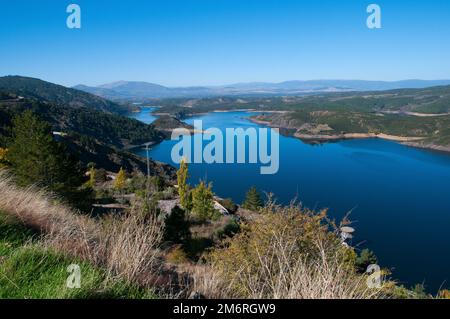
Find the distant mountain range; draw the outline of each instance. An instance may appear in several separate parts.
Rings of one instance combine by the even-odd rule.
[[[153,83],[129,81],[123,81],[115,82],[94,87],[83,85],[78,85],[73,88],[113,100],[131,100],[138,101],[147,99],[174,98],[194,98],[220,96],[245,96],[254,95],[258,96],[289,95],[302,95],[318,93],[335,92],[364,91],[378,91],[395,89],[414,88],[422,88],[445,85],[450,85],[450,80],[409,80],[389,82],[385,81],[341,80],[313,80],[311,81],[289,81],[278,83],[269,83],[261,82],[243,83],[221,86],[189,87],[167,87]]]

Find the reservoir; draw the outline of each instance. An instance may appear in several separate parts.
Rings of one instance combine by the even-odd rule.
[[[357,232],[352,244],[357,250],[368,248],[375,252],[381,266],[391,270],[395,279],[409,287],[417,283],[423,283],[429,292],[435,293],[440,287],[450,288],[450,155],[412,148],[393,142],[376,139],[350,140],[319,145],[309,145],[295,138],[280,136],[280,168],[276,175],[260,175],[260,164],[189,164],[190,184],[196,184],[201,179],[212,182],[215,193],[224,198],[228,197],[241,204],[246,192],[253,184],[262,192],[272,192],[280,203],[287,204],[296,197],[304,206],[313,209],[328,208],[330,216],[338,221],[351,211],[350,217]],[[187,119],[187,123],[192,124],[194,120],[202,119],[204,129],[212,127],[221,129],[243,127],[261,127],[246,118],[255,114],[248,112],[230,112],[226,113],[211,113]],[[153,159],[178,166],[171,161],[171,149],[178,141],[165,141],[151,148],[150,155]],[[146,108],[140,113],[135,113],[131,116],[147,123],[153,121],[152,109]],[[138,153],[145,157],[145,150]]]

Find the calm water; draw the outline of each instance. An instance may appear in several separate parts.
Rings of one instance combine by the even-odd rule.
[[[243,200],[246,191],[254,184],[261,190],[273,192],[280,202],[288,203],[297,195],[304,205],[311,208],[330,208],[330,215],[340,220],[347,212],[352,211],[350,216],[357,231],[353,244],[361,248],[369,248],[375,251],[381,265],[392,269],[396,279],[407,285],[424,282],[430,291],[435,291],[442,285],[449,288],[450,272],[450,156],[407,147],[391,142],[374,139],[346,141],[315,146],[306,145],[298,139],[280,136],[280,169],[276,175],[259,175],[259,165],[241,164],[190,164],[191,184],[206,179],[213,182],[215,192],[223,197],[230,197],[239,203]],[[194,119],[202,119],[204,128],[215,127],[223,129],[227,127],[259,127],[244,118],[252,113],[234,112],[230,113],[212,113],[187,120],[191,125]],[[174,141],[165,141],[151,149],[151,158],[173,164],[170,155]],[[153,119],[148,110],[133,116],[148,123]]]
[[[129,117],[133,118],[148,124],[153,122],[153,121],[157,119],[158,118],[151,113],[157,108],[155,107],[143,107],[141,112],[135,113],[130,113]]]

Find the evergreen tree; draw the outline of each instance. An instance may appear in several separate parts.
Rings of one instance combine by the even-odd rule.
[[[185,211],[177,206],[176,206],[169,215],[167,215],[165,219],[164,236],[164,240],[167,241],[178,244],[187,244],[190,238],[191,238],[190,225],[185,215]]]
[[[126,185],[126,174],[122,167],[120,169],[115,179],[114,188],[115,190],[120,191],[124,189]]]
[[[205,221],[214,217],[215,213],[213,198],[212,185],[210,184],[206,185],[202,180],[199,185],[192,191],[192,212],[200,221]]]
[[[257,190],[255,186],[252,186],[249,190],[246,195],[246,198],[243,204],[244,209],[254,210],[254,211],[258,210],[263,206],[263,202],[258,191]]]
[[[13,119],[12,137],[9,142],[8,159],[20,185],[38,184],[64,196],[69,199],[83,182],[82,173],[78,163],[68,153],[64,145],[54,140],[50,126],[46,122],[42,121],[30,111],[27,111]]]
[[[183,159],[180,164],[180,168],[177,172],[178,194],[179,192],[181,206],[189,212],[192,208],[192,202],[188,184],[187,180],[189,176],[188,170],[188,166],[185,160]]]

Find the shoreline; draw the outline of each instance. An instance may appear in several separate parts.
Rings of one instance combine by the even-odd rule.
[[[383,133],[350,133],[330,135],[319,135],[294,133],[288,135],[299,139],[308,143],[315,142],[320,143],[335,142],[343,140],[364,139],[377,138],[397,142],[403,145],[420,149],[450,154],[450,146],[445,146],[428,143],[426,144],[418,143],[427,137],[406,137],[391,135]],[[275,128],[281,128],[273,125],[270,121],[266,121],[251,116],[245,118],[253,123]],[[239,110],[216,110],[202,114],[215,113],[246,112],[251,112],[254,110],[248,109],[243,109]],[[285,113],[289,111],[262,111],[266,113]],[[125,149],[130,150],[141,147],[142,146],[137,145],[133,145]],[[191,134],[204,133],[197,130],[191,128]],[[164,113],[152,113],[156,116],[160,116]],[[201,113],[189,115],[189,117],[201,115]],[[161,141],[153,143],[155,144],[160,144],[164,139]],[[170,133],[174,129],[169,129]]]
[[[413,142],[425,139],[421,137],[405,137],[385,134],[383,133],[348,133],[336,135],[315,135],[295,133],[294,132],[293,136],[300,139],[305,140],[318,140],[329,141],[344,140],[359,139],[378,138],[391,141],[404,142]]]
[[[430,143],[425,144],[419,143],[427,137],[405,137],[392,135],[381,133],[378,134],[374,133],[350,133],[335,135],[320,135],[304,134],[295,133],[288,135],[306,142],[315,142],[320,143],[335,142],[343,140],[364,139],[377,138],[397,142],[403,145],[420,149],[431,151],[436,151],[450,155],[450,146],[443,146]],[[263,125],[274,128],[280,128],[275,126],[269,121],[265,121],[251,117],[247,119],[254,123]]]
[[[385,114],[390,115],[388,114],[401,115],[406,115],[420,117],[438,117],[449,116],[450,114],[450,113],[423,113],[407,111],[404,112],[400,111],[382,111],[381,114]]]
[[[444,146],[433,144],[423,144],[411,142],[404,142],[403,145],[416,148],[432,151],[447,154],[445,155],[450,155],[450,146]]]
[[[290,111],[278,110],[267,110],[249,109],[234,109],[230,110],[214,110],[210,112],[215,113],[223,113],[242,112],[247,112],[262,113],[281,114],[287,113]]]

